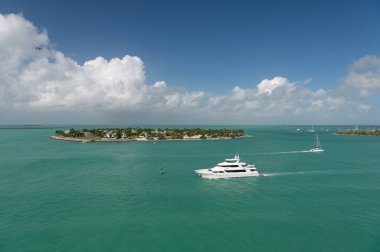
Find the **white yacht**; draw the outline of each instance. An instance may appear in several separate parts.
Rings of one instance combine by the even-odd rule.
[[[316,132],[316,147],[311,149],[310,148],[310,152],[321,152],[325,151],[321,148],[321,146],[318,135]]]
[[[195,170],[196,173],[203,178],[211,179],[228,178],[237,178],[257,176],[261,176],[264,174],[259,173],[256,169],[255,165],[250,165],[246,163],[241,161],[239,155],[237,155],[231,159],[225,159],[225,161],[212,168],[208,169],[203,169]]]

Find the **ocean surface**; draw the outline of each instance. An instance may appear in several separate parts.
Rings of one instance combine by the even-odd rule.
[[[307,131],[309,126],[224,126],[230,128],[240,128],[253,137],[230,140],[138,142],[118,143],[83,143],[52,140],[48,138],[58,129],[66,129],[72,127],[4,126],[0,128],[0,251],[227,251],[380,251],[380,137],[354,136],[339,136],[333,134],[340,126],[316,126],[324,153],[302,152],[315,146],[315,134]],[[194,173],[195,169],[212,167],[226,158],[232,157],[238,152],[243,161],[256,164],[257,168],[268,176],[239,179],[217,180],[203,180]],[[163,168],[168,172],[161,176],[159,168]]]

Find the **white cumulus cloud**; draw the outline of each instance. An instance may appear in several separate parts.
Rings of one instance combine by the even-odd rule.
[[[261,94],[266,93],[270,95],[276,88],[286,85],[290,85],[287,79],[282,77],[276,77],[270,80],[266,79],[260,82],[257,86],[258,90],[258,94]]]
[[[265,122],[274,123],[279,122],[300,123],[306,120],[314,122],[317,116],[324,118],[326,122],[339,116],[343,118],[347,114],[370,111],[372,107],[364,102],[359,103],[346,98],[338,93],[322,89],[316,90],[305,86],[311,79],[291,83],[287,78],[280,76],[262,80],[259,84],[244,88],[237,85],[226,95],[215,95],[199,90],[187,90],[183,88],[169,86],[165,81],[158,81],[152,84],[146,83],[144,63],[139,57],[126,55],[120,58],[106,59],[100,56],[80,64],[63,53],[52,48],[46,31],[40,30],[22,16],[13,14],[5,15],[0,14],[0,114],[7,118],[11,115],[25,115],[25,113],[46,114],[56,114],[58,118],[63,115],[61,122],[70,117],[80,120],[82,115],[106,116],[111,114],[116,118],[133,118],[142,122],[147,122],[146,118],[157,118],[153,123],[176,122],[183,121],[189,123],[256,123]],[[379,74],[380,59],[374,56],[365,56],[351,66],[349,74],[343,81],[344,88],[356,90],[364,97],[380,89]]]
[[[370,96],[377,92],[380,88],[380,58],[375,56],[367,55],[353,63],[349,68],[348,75],[343,79],[342,84],[342,89],[349,92],[353,92],[357,93],[360,97],[365,98]]]

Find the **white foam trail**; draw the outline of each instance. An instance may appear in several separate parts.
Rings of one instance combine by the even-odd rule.
[[[332,170],[316,170],[314,171],[304,171],[292,172],[288,172],[270,173],[263,173],[263,176],[278,176],[295,175],[300,175],[317,174],[331,175],[336,174],[341,174],[341,172],[340,171]]]
[[[290,151],[280,152],[276,152],[260,153],[244,154],[240,154],[241,156],[258,155],[267,155],[284,154],[289,154],[304,153],[308,153],[311,151],[309,150],[305,150],[301,151]]]
[[[305,174],[310,173],[314,173],[312,172],[284,172],[282,173],[264,173],[263,176],[279,176],[294,175]]]

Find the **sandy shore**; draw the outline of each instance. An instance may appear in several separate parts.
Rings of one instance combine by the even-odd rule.
[[[53,135],[53,136],[48,137],[55,140],[69,141],[80,142],[122,142],[141,141],[154,141],[152,142],[161,141],[192,141],[211,140],[229,140],[234,138],[226,137],[215,138],[199,139],[190,139],[192,138],[184,139],[162,139],[158,140],[142,138],[130,139],[110,139],[106,138],[94,139],[82,139],[67,137],[62,137]],[[242,137],[235,137],[238,138],[244,138]]]
[[[96,139],[83,139],[67,137],[62,137],[53,135],[53,136],[48,137],[55,140],[69,141],[80,142],[127,142],[134,141],[136,140],[126,139],[110,139],[106,138]]]

